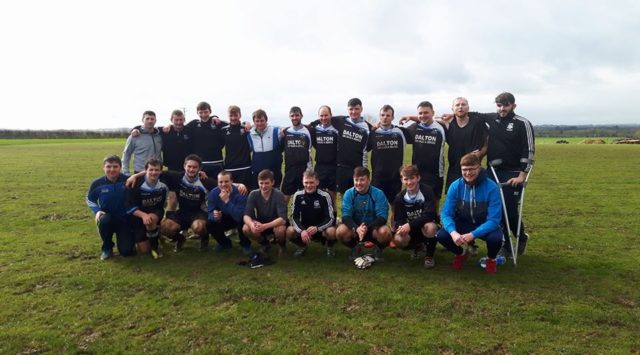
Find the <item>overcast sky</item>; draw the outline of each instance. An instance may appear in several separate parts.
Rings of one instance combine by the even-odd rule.
[[[157,112],[159,124],[167,124],[171,110],[185,107],[188,120],[196,118],[195,105],[200,101],[209,101],[215,113],[225,118],[228,105],[238,104],[247,120],[258,107],[266,110],[273,124],[287,125],[289,106],[300,105],[307,121],[315,119],[318,106],[329,103],[335,114],[345,114],[348,98],[361,97],[366,114],[376,117],[382,104],[392,104],[397,116],[415,112],[416,104],[426,99],[433,103],[437,113],[450,112],[452,100],[458,96],[468,97],[472,111],[494,111],[493,97],[505,90],[515,94],[519,112],[535,125],[554,124],[640,123],[638,108],[632,103],[640,98],[640,2],[636,1],[299,1],[67,1],[4,1],[0,3],[0,103],[2,112],[0,128],[56,129],[129,127],[140,122],[142,112],[149,109]]]

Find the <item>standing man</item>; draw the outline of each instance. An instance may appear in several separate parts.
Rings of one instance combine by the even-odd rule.
[[[285,195],[285,200],[288,206],[290,196],[303,188],[303,174],[305,170],[312,169],[312,165],[310,156],[311,150],[311,136],[309,131],[301,122],[303,116],[300,108],[296,106],[292,106],[289,114],[292,125],[283,131],[283,139],[285,171],[281,190]]]
[[[524,181],[533,164],[535,149],[534,132],[531,123],[524,117],[515,114],[516,103],[514,95],[508,92],[503,92],[495,98],[497,113],[479,114],[479,118],[483,119],[489,129],[487,160],[488,164],[494,165],[500,183],[507,183],[502,187],[504,195],[510,229],[518,239],[518,256],[525,253],[529,236],[525,231],[523,221],[518,232],[518,209]],[[506,238],[503,252],[504,256],[511,255],[511,243],[510,238]]]
[[[183,171],[184,159],[192,152],[192,141],[190,136],[185,129],[185,118],[184,113],[180,110],[174,110],[171,114],[170,120],[171,125],[160,130],[162,141],[163,164],[170,170],[175,171]]]
[[[280,186],[282,179],[282,146],[279,136],[279,127],[268,126],[268,117],[264,110],[260,109],[252,113],[254,127],[247,138],[253,153],[251,165],[254,180],[261,171],[266,169],[273,172],[276,186]]]
[[[391,229],[386,225],[388,217],[388,202],[380,189],[370,185],[370,171],[364,167],[356,167],[353,172],[353,187],[345,192],[342,202],[342,222],[336,230],[336,238],[352,250],[350,258],[354,259],[358,257],[361,251],[360,244],[368,241],[376,244],[374,256],[377,260],[382,260],[384,247],[391,241]]]
[[[442,245],[455,254],[453,268],[458,270],[462,268],[469,254],[463,246],[467,245],[476,239],[484,240],[487,244],[488,256],[486,267],[486,273],[496,273],[497,269],[496,257],[503,241],[503,235],[500,225],[502,209],[499,187],[495,182],[487,178],[486,170],[480,168],[480,160],[477,155],[470,153],[462,157],[460,164],[463,177],[453,182],[448,190],[441,214],[443,228],[437,233],[436,238]]]
[[[337,190],[343,195],[347,189],[353,187],[353,169],[357,167],[368,167],[367,144],[371,128],[370,124],[366,122],[362,116],[362,101],[357,98],[353,98],[348,101],[348,117],[340,116],[331,118],[331,122],[338,132],[338,151],[341,153],[337,155],[336,164],[337,164],[336,177]],[[321,121],[317,120],[310,124],[315,128]]]
[[[258,186],[252,175],[251,166],[251,149],[248,138],[248,132],[241,123],[241,109],[237,106],[233,105],[228,107],[229,125],[222,128],[225,150],[225,170],[232,174],[232,181],[246,185],[250,189],[254,189]]]
[[[164,216],[164,207],[169,190],[168,186],[159,180],[162,170],[162,162],[158,159],[149,159],[145,165],[145,174],[144,178],[138,179],[133,188],[128,190],[127,197],[127,214],[131,215],[132,224],[138,251],[144,253],[149,252],[149,246],[153,258],[158,259],[161,255],[159,249],[158,239],[160,234],[159,229],[160,222]]]
[[[202,169],[208,176],[215,177],[223,168],[224,163],[222,154],[222,150],[224,143],[222,128],[228,125],[228,124],[219,120],[217,116],[212,116],[211,106],[206,102],[200,102],[197,106],[197,112],[199,119],[193,120],[186,125],[187,129],[193,140],[193,149],[191,153],[198,155],[202,160]]]
[[[122,164],[121,159],[117,156],[113,155],[106,157],[103,161],[103,166],[104,176],[96,179],[91,184],[86,197],[86,203],[95,215],[94,219],[97,226],[99,234],[102,240],[101,254],[100,259],[105,260],[113,257],[113,246],[112,235],[116,233],[116,240],[119,253],[123,256],[130,256],[135,254],[134,241],[130,225],[125,206],[126,195],[125,186],[126,176],[121,174]]]
[[[326,245],[327,256],[331,257],[335,255],[333,247],[336,241],[335,232],[336,234],[334,214],[331,197],[327,192],[318,189],[319,183],[318,173],[312,170],[306,170],[303,176],[304,189],[295,193],[291,216],[290,220],[292,225],[287,228],[287,239],[300,247],[294,254],[294,256],[302,256],[306,253],[308,246],[312,240],[321,242]]]
[[[430,187],[435,195],[435,210],[437,211],[439,206],[439,202],[442,195],[444,182],[444,155],[445,131],[443,127],[433,119],[434,115],[433,105],[427,101],[423,101],[418,104],[417,109],[417,117],[419,122],[407,128],[412,142],[412,164],[416,166],[419,172],[420,184],[425,184]]]
[[[394,118],[394,109],[389,105],[384,105],[379,112],[380,118],[380,126],[371,133],[368,142],[368,147],[371,151],[372,179],[371,184],[377,187],[383,191],[387,200],[392,202],[401,189],[402,185],[400,174],[400,169],[404,160],[404,153],[406,145],[412,142],[407,140],[408,134],[404,128],[396,127],[391,124]]]
[[[319,188],[327,191],[331,196],[333,205],[335,211],[336,191],[336,181],[338,142],[339,132],[332,124],[332,115],[330,106],[323,105],[319,108],[318,115],[318,124],[311,127],[310,131],[312,138],[312,142],[315,149],[315,170],[318,174],[319,182]]]
[[[393,202],[394,220],[395,231],[394,242],[397,247],[404,249],[410,249],[414,251],[412,258],[416,258],[418,254],[426,245],[426,255],[424,261],[424,268],[433,268],[435,264],[433,256],[437,242],[435,236],[438,230],[436,222],[436,199],[432,190],[429,186],[420,183],[421,179],[420,173],[417,167],[413,165],[403,167],[401,171],[402,181],[406,188],[399,193]]]
[[[274,187],[275,179],[272,171],[264,169],[257,175],[259,188],[252,191],[249,195],[243,217],[244,222],[243,229],[244,234],[250,238],[257,241],[261,246],[261,253],[266,254],[270,248],[268,236],[273,236],[279,247],[278,256],[282,255],[286,247],[286,239],[287,207],[285,201],[284,194]]]
[[[244,210],[246,209],[247,197],[241,194],[236,186],[233,185],[232,174],[224,169],[217,175],[218,186],[209,192],[208,199],[208,214],[209,224],[208,228],[213,237],[218,243],[216,250],[220,251],[232,248],[231,240],[225,236],[224,231],[231,229],[237,229],[240,241],[240,245],[244,254],[249,255],[251,252],[251,241],[244,234],[242,230]]]
[[[155,128],[156,116],[153,111],[144,111],[142,119],[143,125],[141,126],[140,135],[135,136],[132,134],[128,137],[124,149],[122,162],[123,164],[123,171],[125,175],[130,175],[129,166],[133,154],[133,161],[134,173],[144,171],[145,162],[151,158],[161,159],[162,141],[159,131]]]

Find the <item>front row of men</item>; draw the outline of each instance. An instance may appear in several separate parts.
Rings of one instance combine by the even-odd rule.
[[[439,230],[435,196],[431,187],[420,183],[420,171],[412,165],[402,167],[400,174],[405,188],[391,201],[393,209],[393,229],[387,225],[389,202],[381,190],[371,185],[369,169],[357,166],[353,172],[354,186],[345,192],[342,202],[342,221],[337,225],[331,197],[326,191],[318,189],[319,179],[316,172],[309,170],[303,172],[303,189],[293,194],[292,211],[289,219],[284,194],[274,187],[275,178],[273,172],[265,169],[258,174],[258,188],[248,194],[245,185],[233,183],[231,174],[225,170],[219,173],[216,181],[199,175],[202,163],[198,155],[190,155],[185,159],[184,172],[162,171],[162,162],[156,159],[148,160],[144,170],[128,178],[121,173],[121,160],[116,156],[106,157],[102,165],[105,175],[92,183],[87,196],[87,203],[94,213],[99,233],[103,241],[101,259],[109,259],[113,254],[112,234],[116,233],[118,250],[122,256],[133,255],[136,248],[141,253],[150,252],[154,258],[161,257],[158,240],[161,233],[175,241],[176,252],[183,248],[188,228],[199,237],[202,250],[208,250],[210,233],[218,243],[216,250],[220,251],[232,248],[231,241],[225,234],[227,230],[236,229],[239,236],[241,250],[246,254],[252,254],[251,239],[259,244],[259,253],[267,254],[272,244],[278,244],[278,255],[285,253],[287,240],[298,246],[294,256],[304,256],[311,241],[318,241],[325,245],[328,256],[335,256],[334,245],[338,240],[351,249],[350,259],[358,258],[364,245],[374,246],[374,259],[382,260],[384,247],[389,246],[413,251],[412,258],[425,251],[424,267],[434,268],[434,253],[437,241],[455,254],[453,267],[460,270],[468,256],[466,246],[476,239],[485,240],[488,250],[487,273],[496,273],[496,257],[503,243],[503,234],[500,226],[502,205],[498,185],[488,178],[476,154],[466,154],[460,161],[462,177],[451,184],[441,211],[442,226]],[[168,213],[163,221],[165,200],[168,191],[175,191],[180,209]]]

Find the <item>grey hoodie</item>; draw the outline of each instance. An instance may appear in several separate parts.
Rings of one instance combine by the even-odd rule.
[[[124,147],[122,163],[123,163],[123,174],[130,175],[129,165],[130,165],[131,156],[134,155],[133,164],[134,171],[143,171],[145,163],[148,159],[153,158],[161,159],[161,155],[162,141],[158,129],[154,128],[152,132],[148,131],[141,127],[140,131],[140,135],[136,137],[129,136]]]

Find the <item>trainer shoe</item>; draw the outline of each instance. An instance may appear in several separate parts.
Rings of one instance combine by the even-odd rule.
[[[326,250],[326,256],[329,257],[335,257],[336,253],[333,247],[327,247]]]
[[[486,263],[485,269],[486,273],[491,274],[495,274],[497,271],[497,266],[496,259],[487,258]]]
[[[218,244],[214,249],[214,251],[220,253],[218,252],[223,252],[227,250],[233,248],[231,247],[233,246],[229,245]]]
[[[368,249],[368,248],[372,248],[376,246],[376,244],[374,242],[370,241],[366,241],[363,246]]]
[[[428,269],[434,268],[435,266],[435,261],[433,257],[427,256],[426,256],[424,260],[424,267]]]
[[[376,262],[384,261],[383,249],[378,246],[375,246],[373,254],[373,257]]]
[[[108,250],[106,251],[102,251],[100,258],[100,260],[105,260],[109,259],[113,257],[113,252],[112,250]]]
[[[354,260],[359,257],[362,252],[362,248],[360,244],[359,244],[352,248],[352,249],[349,259],[353,261]]]
[[[415,248],[412,252],[411,256],[411,260],[416,260],[420,259],[421,253],[425,251],[426,250],[426,246],[422,243],[420,245]]]
[[[307,247],[300,247],[294,252],[293,256],[296,257],[301,257],[305,255],[307,251]]]
[[[475,240],[473,242],[472,240],[468,246],[467,252],[472,256],[476,256],[478,253],[479,247],[476,245]]]
[[[162,255],[159,250],[160,249],[152,249],[151,252],[151,256],[156,260],[162,257]]]
[[[179,234],[175,242],[175,246],[174,250],[176,253],[182,251],[183,248],[185,243],[186,239],[182,234]]]
[[[527,233],[523,233],[520,238],[518,244],[517,253],[518,255],[522,255],[525,254],[528,240],[529,239],[529,235]]]
[[[461,270],[465,262],[468,257],[468,253],[464,252],[463,254],[454,256],[454,260],[452,265],[453,269],[457,270]]]
[[[261,253],[256,253],[251,256],[248,266],[252,269],[255,269],[260,268],[264,266],[264,258]]]

